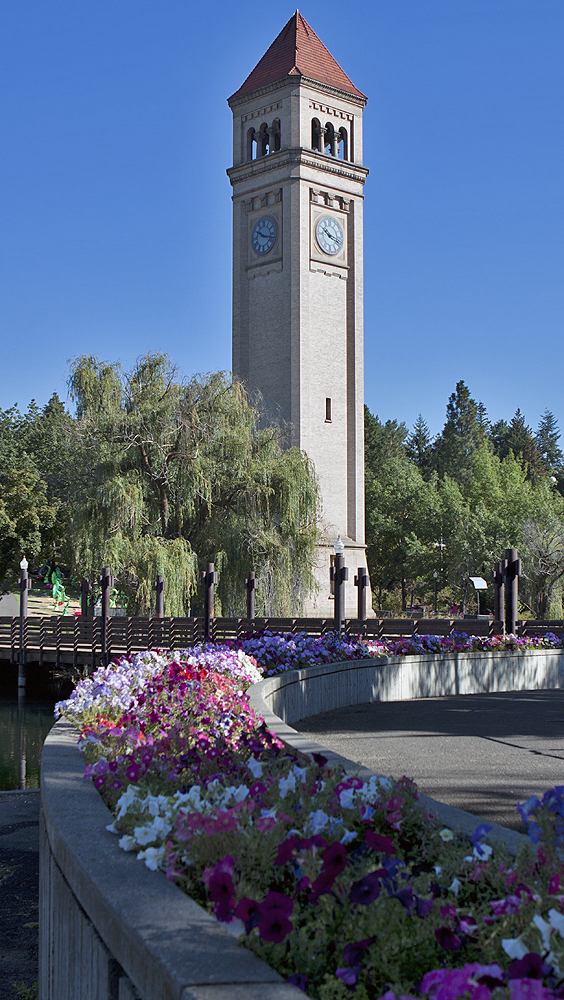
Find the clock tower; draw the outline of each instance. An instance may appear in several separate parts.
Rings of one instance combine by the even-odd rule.
[[[252,390],[259,390],[272,417],[284,421],[290,429],[291,443],[307,453],[316,470],[322,499],[322,541],[318,551],[316,575],[321,589],[307,609],[308,615],[333,616],[329,581],[333,544],[340,535],[350,576],[346,589],[346,616],[356,617],[356,592],[352,579],[358,568],[366,566],[364,531],[363,270],[362,218],[363,190],[368,170],[362,163],[362,114],[366,101],[299,12],[295,13],[237,92],[228,99],[233,113],[233,166],[227,171],[233,188],[233,373]]]

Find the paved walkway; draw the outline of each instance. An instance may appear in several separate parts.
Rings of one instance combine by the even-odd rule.
[[[514,804],[557,784],[564,784],[564,691],[543,691],[448,697],[411,701],[368,704],[341,709],[304,720],[295,727],[330,749],[379,773],[399,777],[404,774],[415,779],[422,792],[438,800],[467,810],[483,818],[524,831]]]
[[[0,793],[0,1000],[15,1000],[17,995],[13,984],[18,983],[30,987],[38,979],[38,898],[39,855],[39,792],[20,794]]]

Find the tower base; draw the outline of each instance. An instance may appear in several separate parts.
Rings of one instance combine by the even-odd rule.
[[[314,573],[319,588],[317,594],[312,595],[306,603],[304,610],[305,617],[314,618],[334,618],[334,600],[330,578],[332,559],[335,554],[333,543],[329,541],[322,541],[317,545]],[[359,568],[367,569],[366,554],[366,545],[355,542],[346,536],[341,538],[344,545],[344,561],[349,573],[349,577],[345,584],[345,618],[357,618],[358,610],[357,589],[354,585],[354,579],[358,572]],[[373,617],[371,588],[369,586],[366,593],[366,605],[368,618]]]

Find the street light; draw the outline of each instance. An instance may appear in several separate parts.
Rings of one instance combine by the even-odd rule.
[[[434,586],[434,610],[435,616],[437,613],[437,584],[438,574],[436,570],[433,572]]]
[[[475,588],[477,600],[477,606],[478,618],[480,615],[480,607],[479,594],[481,590],[487,590],[487,583],[483,578],[479,577],[469,577],[470,580]]]

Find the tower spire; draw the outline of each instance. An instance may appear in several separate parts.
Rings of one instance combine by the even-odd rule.
[[[240,88],[230,99],[237,98],[281,80],[288,76],[300,76],[363,99],[363,94],[357,89],[297,9],[267,51]]]

